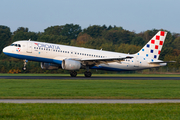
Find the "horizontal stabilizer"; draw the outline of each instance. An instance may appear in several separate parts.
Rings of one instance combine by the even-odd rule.
[[[167,63],[173,63],[177,61],[161,61],[159,62],[151,62],[148,64],[154,64]]]

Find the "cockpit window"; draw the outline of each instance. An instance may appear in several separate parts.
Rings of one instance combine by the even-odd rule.
[[[21,47],[21,45],[19,44],[12,44],[9,46]]]

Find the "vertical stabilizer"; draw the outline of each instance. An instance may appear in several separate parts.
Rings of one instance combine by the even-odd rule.
[[[142,56],[145,58],[157,59],[156,60],[158,59],[161,52],[162,47],[164,43],[167,33],[168,32],[160,31],[144,46],[137,54],[137,55]]]

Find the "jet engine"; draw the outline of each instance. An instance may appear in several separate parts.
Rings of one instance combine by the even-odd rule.
[[[65,59],[65,60],[62,61],[62,68],[66,70],[79,70],[81,67],[81,63],[78,61]]]
[[[47,70],[56,70],[60,68],[61,66],[59,64],[47,63],[41,62],[41,68]]]

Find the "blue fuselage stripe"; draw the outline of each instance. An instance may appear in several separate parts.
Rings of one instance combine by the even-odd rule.
[[[20,59],[24,59],[34,61],[42,62],[53,63],[53,59],[45,58],[32,56],[24,55],[17,54],[7,53],[4,52],[4,54],[5,54],[12,57]]]

